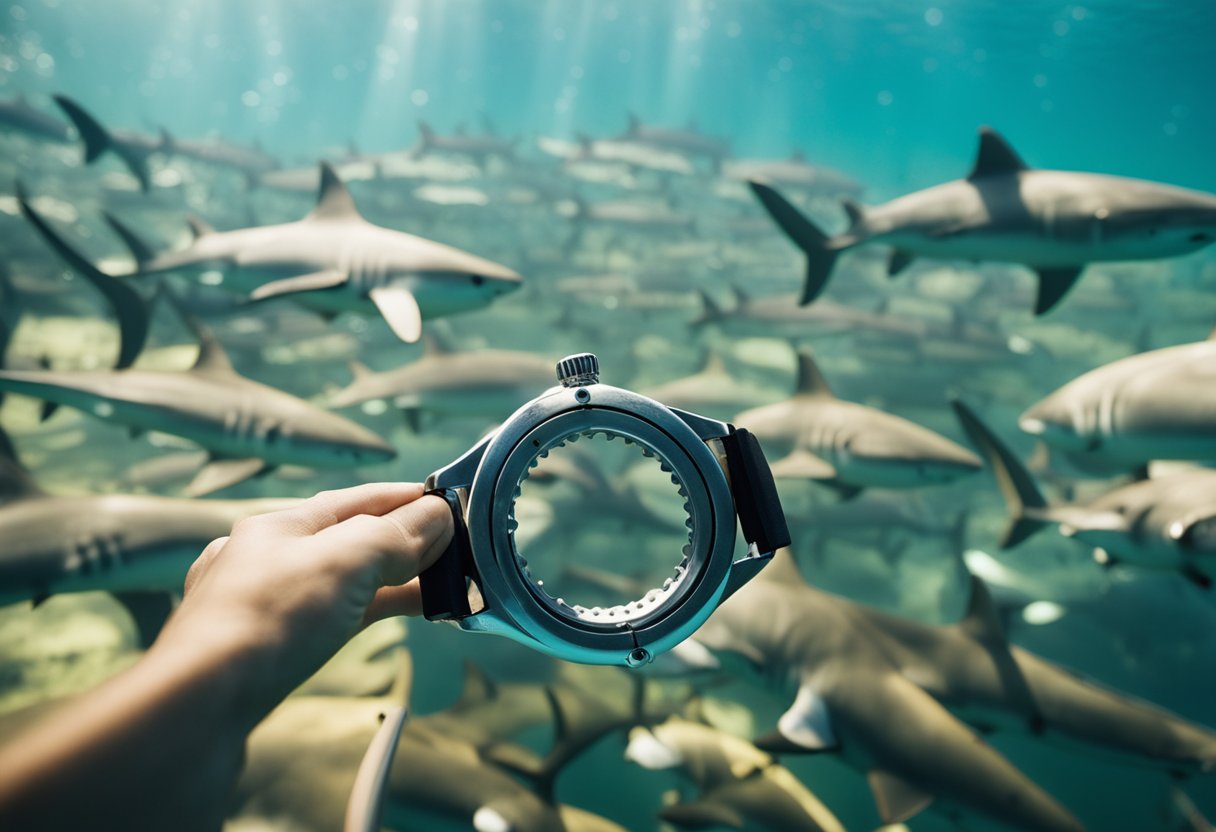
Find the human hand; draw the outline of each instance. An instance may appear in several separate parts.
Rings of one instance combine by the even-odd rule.
[[[441,498],[424,495],[420,484],[371,484],[338,491],[323,492],[293,508],[241,520],[230,535],[209,544],[189,571],[182,603],[153,650],[195,650],[217,643],[223,652],[249,655],[253,660],[242,664],[257,668],[247,692],[249,716],[255,720],[315,671],[364,625],[388,616],[421,612],[417,575],[443,552],[452,535],[451,511]]]

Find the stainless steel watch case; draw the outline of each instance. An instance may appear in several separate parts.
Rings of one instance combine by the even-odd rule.
[[[425,616],[432,620],[449,620],[468,631],[501,634],[555,657],[579,663],[640,666],[689,637],[719,604],[765,566],[776,548],[789,542],[771,478],[755,439],[725,423],[671,408],[633,392],[599,383],[592,377],[576,377],[574,385],[553,387],[519,409],[502,426],[452,463],[427,477],[426,491],[442,495],[452,509],[456,530],[450,548],[421,578]],[[532,577],[515,547],[513,510],[521,482],[537,458],[571,439],[600,433],[639,445],[645,454],[656,456],[680,487],[691,522],[689,542],[671,580],[631,603],[609,608],[583,608],[552,597]],[[734,560],[737,518],[742,519],[749,545],[746,556]],[[760,503],[742,511],[736,506],[741,488],[743,502]],[[559,518],[559,522],[579,522],[576,518]]]

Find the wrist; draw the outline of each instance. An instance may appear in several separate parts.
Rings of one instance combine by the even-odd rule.
[[[205,621],[196,621],[187,608],[172,617],[162,634],[149,650],[143,665],[149,678],[173,679],[182,685],[195,685],[208,693],[198,702],[214,725],[224,725],[243,738],[285,695],[273,684],[276,647],[274,634],[239,616],[225,617],[210,611]]]

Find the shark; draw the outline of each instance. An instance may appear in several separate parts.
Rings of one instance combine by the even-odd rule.
[[[449,135],[438,134],[426,121],[418,120],[419,140],[411,154],[416,158],[435,152],[469,157],[482,165],[490,158],[510,160],[514,159],[518,138],[507,139],[497,135],[493,130],[487,130],[481,134],[468,134],[462,128]]]
[[[107,591],[124,604],[135,618],[143,647],[151,643],[172,606],[170,598],[181,594],[186,573],[202,549],[212,540],[229,533],[233,525],[243,518],[296,505],[291,499],[201,500],[122,494],[59,496],[46,493],[21,464],[10,438],[0,429],[0,606],[31,600],[36,604],[53,595],[74,592]]]
[[[1019,426],[1081,466],[1128,470],[1143,467],[1153,460],[1216,460],[1216,385],[1216,339],[1210,337],[1204,341],[1147,351],[1101,366],[1077,377],[1026,410],[1019,419]]]
[[[277,389],[238,375],[219,340],[203,325],[184,315],[201,346],[195,364],[187,371],[154,371],[128,367],[114,370],[36,371],[0,370],[0,391],[18,393],[44,400],[44,419],[62,404],[138,432],[157,431],[192,441],[210,452],[209,460],[185,491],[192,497],[216,491],[285,464],[337,469],[394,459],[396,449],[362,425]],[[128,294],[122,294],[128,313],[120,319],[123,356],[137,351],[129,346],[146,338],[147,312],[133,313],[142,301],[126,286]],[[122,282],[99,271],[81,257],[71,265],[97,287]],[[43,221],[40,229],[56,249],[67,247]],[[39,216],[22,200],[23,210],[32,218]]]
[[[396,685],[385,697],[291,696],[250,734],[245,765],[227,827],[238,831],[258,819],[296,830],[328,830],[341,828],[360,762],[384,715],[408,697],[408,682]],[[447,732],[454,719],[445,718],[446,713],[413,718],[398,727],[398,741],[381,749],[387,771],[380,808],[384,827],[399,829],[468,828],[484,832],[624,832],[623,828],[608,819],[560,802],[521,781],[518,775],[528,774],[528,766],[504,767],[494,762],[464,735]],[[452,710],[461,712],[465,724],[502,710],[508,702],[498,702],[495,689],[466,687],[465,693]],[[550,782],[564,760],[530,774]],[[543,721],[552,721],[552,710],[545,710]]]
[[[622,141],[627,141],[664,151],[668,151],[690,156],[697,156],[707,158],[716,170],[730,153],[729,143],[725,140],[705,135],[698,130],[695,122],[690,122],[686,128],[674,128],[645,124],[636,114],[630,113],[626,130],[618,138]]]
[[[641,393],[670,407],[704,414],[716,418],[727,418],[741,406],[759,406],[772,403],[777,397],[773,391],[750,382],[739,380],[729,372],[721,356],[716,350],[709,349],[698,372],[645,389]]]
[[[923,335],[924,327],[914,320],[900,318],[880,310],[867,310],[825,298],[810,306],[799,306],[796,296],[786,294],[754,296],[732,285],[733,306],[728,308],[716,301],[705,290],[697,289],[702,311],[690,324],[693,328],[716,325],[727,331],[746,335],[760,334],[802,337],[809,335],[858,335],[870,333],[913,339]]]
[[[776,832],[844,832],[844,827],[830,810],[786,768],[770,754],[757,748],[749,741],[721,731],[706,723],[678,716],[673,716],[653,727],[637,726],[629,731],[625,758],[649,770],[676,770],[697,787],[697,797],[665,806],[660,813],[660,819],[679,828],[698,829],[713,827],[760,829]]]
[[[913,817],[935,801],[958,805],[1018,828],[1040,832],[1076,832],[1083,828],[1077,818],[984,741],[984,732],[1015,730],[1179,775],[1216,772],[1216,734],[1156,707],[1100,686],[1008,643],[985,585],[973,577],[967,611],[955,625],[928,625],[892,615],[819,591],[804,580],[790,551],[782,550],[765,573],[725,602],[693,637],[668,654],[675,666],[715,671],[749,667],[794,696],[793,705],[779,718],[775,731],[755,741],[760,749],[778,753],[838,752],[847,763],[865,772],[883,823],[898,823]]]
[[[906,488],[947,483],[980,470],[982,464],[975,454],[927,428],[883,411],[837,398],[808,350],[798,350],[798,378],[793,396],[786,401],[741,412],[731,421],[752,431],[771,454],[781,450],[789,454],[772,464],[773,476],[814,480],[837,489],[845,498],[854,497],[867,487]]]
[[[162,138],[132,130],[108,129],[88,111],[73,99],[63,95],[55,95],[54,100],[70,119],[84,145],[86,164],[91,164],[108,152],[114,153],[138,181],[142,191],[147,192],[151,185],[151,176],[148,163],[152,155],[163,151]]]
[[[370,223],[359,212],[347,188],[329,163],[321,163],[319,198],[312,212],[300,221],[220,232],[195,218],[191,223],[193,241],[184,249],[156,253],[126,227],[111,218],[110,224],[130,248],[139,268],[130,277],[220,270],[225,275],[225,286],[256,300],[289,297],[325,315],[378,310],[399,340],[415,344],[421,337],[423,320],[481,308],[520,287],[523,278],[509,268],[455,248]]]
[[[863,186],[853,178],[843,173],[824,166],[809,163],[801,150],[795,150],[786,159],[745,159],[729,160],[723,163],[723,174],[726,178],[742,182],[758,180],[777,186],[800,190],[813,194],[841,197],[856,197],[862,192]]]
[[[256,184],[261,175],[280,168],[278,161],[258,145],[246,146],[217,139],[202,140],[177,138],[166,129],[161,127],[159,151],[166,156],[175,156],[234,170],[243,175],[250,185]]]
[[[22,133],[26,135],[55,142],[69,142],[72,136],[70,127],[66,123],[52,115],[32,105],[24,94],[18,93],[11,98],[0,102],[0,129]]]
[[[492,349],[453,352],[433,337],[424,337],[424,351],[421,357],[400,367],[383,372],[375,372],[357,362],[350,363],[353,379],[349,385],[331,395],[326,402],[330,408],[345,408],[376,400],[386,400],[404,412],[414,430],[420,429],[423,413],[443,416],[500,419],[553,383],[553,362],[529,352]]]
[[[1204,589],[1211,587],[1216,571],[1216,471],[1200,468],[1132,481],[1085,503],[1051,503],[1046,499],[1032,475],[1003,442],[964,402],[956,401],[952,404],[972,442],[982,451],[992,470],[1010,514],[1010,522],[1000,542],[1002,548],[1013,548],[1046,527],[1057,525],[1062,534],[1093,547],[1096,560],[1105,567],[1121,563],[1144,568],[1174,570]]]
[[[806,255],[806,274],[800,302],[811,303],[823,290],[842,251],[874,241],[893,247],[888,269],[895,276],[917,257],[1009,262],[1026,265],[1038,274],[1038,293],[1034,309],[1036,316],[1053,308],[1073,287],[1088,262],[1154,260],[1193,253],[1216,241],[1216,196],[1167,184],[1103,174],[1029,168],[1003,136],[985,126],[979,130],[979,149],[969,176],[925,189],[870,208],[844,201],[850,227],[839,235],[828,236],[771,186],[753,179],[749,186],[777,224]]]

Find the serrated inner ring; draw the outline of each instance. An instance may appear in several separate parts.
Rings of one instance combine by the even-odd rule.
[[[665,458],[657,450],[634,438],[600,427],[568,433],[559,441],[540,448],[524,470],[513,490],[507,526],[510,545],[518,567],[530,585],[562,613],[588,622],[609,625],[619,625],[645,617],[658,610],[677,592],[688,577],[694,527],[691,506],[685,485]],[[637,447],[643,457],[655,460],[661,469],[668,474],[681,499],[687,537],[681,549],[681,559],[675,566],[673,572],[660,586],[649,589],[640,597],[626,603],[610,606],[585,606],[566,602],[564,598],[552,595],[545,586],[543,580],[534,576],[525,557],[521,554],[515,540],[515,533],[519,526],[515,510],[523,485],[529,479],[530,474],[549,453],[584,438],[592,439],[600,435],[608,441],[620,439],[627,445]]]

